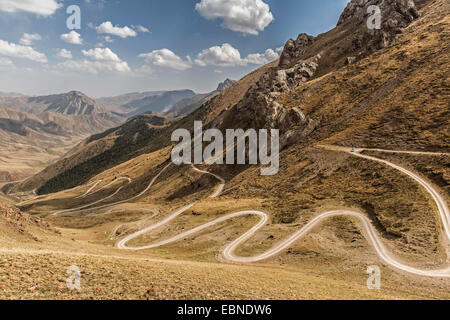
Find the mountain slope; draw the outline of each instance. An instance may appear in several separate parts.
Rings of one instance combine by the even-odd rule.
[[[44,110],[48,112],[52,111],[58,113],[69,115],[91,115],[101,113],[105,113],[105,110],[96,105],[96,102],[80,92],[72,91],[67,94],[59,95],[46,96],[42,97],[31,98],[30,101],[35,102],[42,103],[49,106]]]

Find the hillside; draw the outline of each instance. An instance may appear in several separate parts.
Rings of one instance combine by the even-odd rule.
[[[17,205],[27,214],[44,218],[62,231],[61,241],[49,240],[49,248],[60,253],[44,258],[31,246],[15,260],[17,253],[9,252],[3,259],[9,263],[14,260],[22,266],[35,257],[40,268],[46,267],[48,259],[57,267],[77,263],[86,267],[86,287],[76,297],[171,299],[175,298],[314,299],[361,299],[370,298],[449,299],[448,226],[442,215],[448,214],[450,173],[449,164],[450,126],[448,109],[450,22],[446,0],[412,1],[352,0],[342,14],[335,29],[315,37],[302,33],[295,39],[288,40],[279,59],[256,70],[205,102],[192,113],[174,118],[153,114],[138,115],[121,126],[92,136],[42,172],[9,189],[10,195],[26,201]],[[258,165],[170,165],[171,135],[175,129],[184,128],[192,132],[194,120],[202,120],[205,128],[218,128],[223,131],[232,128],[279,128],[281,135],[280,170],[275,176],[261,176]],[[367,30],[365,8],[372,4],[381,5],[384,29]],[[367,266],[378,265],[382,272],[382,290],[367,290]],[[39,297],[67,296],[67,292],[52,283],[53,276],[43,275],[46,285],[35,294]],[[15,297],[23,287],[10,285],[8,294]],[[130,280],[119,287],[109,285],[115,279]],[[302,230],[308,231],[292,241],[288,241]],[[153,97],[142,98],[145,108]],[[8,124],[13,130],[20,132],[21,128]],[[318,217],[329,214],[329,218],[318,221]],[[38,196],[29,193],[35,189]]]

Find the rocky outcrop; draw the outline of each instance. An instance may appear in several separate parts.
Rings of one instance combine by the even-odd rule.
[[[351,21],[354,25],[363,25],[364,32],[356,39],[353,42],[353,51],[357,52],[359,56],[384,48],[397,40],[398,34],[402,33],[404,29],[413,21],[419,17],[420,15],[413,0],[351,0],[348,4],[341,16],[338,23],[339,26]],[[371,29],[367,27],[367,21],[375,12],[368,10],[370,6],[376,6],[380,9],[381,17],[381,24],[379,29],[375,28]]]
[[[280,57],[279,68],[287,68],[291,66],[293,62],[299,59],[304,53],[307,48],[313,43],[315,38],[312,36],[311,36],[304,33],[300,34],[296,40],[292,39],[288,40],[284,47],[283,51]]]
[[[288,109],[275,100],[282,94],[294,90],[301,84],[311,79],[314,75],[318,67],[321,56],[317,55],[311,58],[304,60],[301,58],[305,51],[313,42],[314,38],[305,34],[301,34],[295,41],[291,39],[287,43],[281,56],[280,65],[265,72],[256,84],[251,87],[240,102],[236,105],[236,114],[241,118],[238,120],[247,120],[252,122],[256,128],[272,128],[279,129],[281,134],[281,148],[296,141],[313,130],[315,126],[314,122],[302,113],[300,109],[295,107]],[[293,65],[292,67],[285,67]]]
[[[351,0],[339,19],[338,26],[346,24],[344,28],[351,40],[344,44],[345,48],[340,48],[340,44],[331,43],[327,45],[323,43],[323,37],[319,39],[306,34],[300,34],[296,40],[290,39],[285,45],[278,66],[264,73],[257,83],[251,87],[235,108],[233,118],[238,123],[250,124],[256,128],[273,128],[280,129],[281,137],[281,147],[294,143],[308,135],[317,127],[318,123],[301,112],[301,100],[295,108],[282,106],[278,98],[284,93],[294,90],[303,83],[312,79],[317,71],[322,54],[329,54],[331,50],[340,50],[347,55],[344,64],[351,64],[373,52],[385,47],[396,40],[398,34],[414,20],[420,17],[413,0]],[[381,13],[381,29],[368,29],[367,21],[373,12],[367,13],[368,7],[373,5],[379,6]],[[321,51],[323,53],[307,57],[308,49],[317,41],[322,41],[318,43],[316,53]],[[329,58],[323,60],[326,71],[326,63],[330,64]],[[339,56],[333,55],[339,61]]]
[[[358,21],[366,20],[370,14],[366,12],[370,6],[374,5],[380,7],[383,22],[388,22],[389,19],[394,19],[400,24],[408,24],[419,17],[419,13],[416,8],[415,2],[412,0],[352,0],[347,5],[340,17],[338,22],[338,26],[350,20],[355,19]]]

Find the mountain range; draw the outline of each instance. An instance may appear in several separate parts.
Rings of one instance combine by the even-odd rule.
[[[0,182],[7,181],[19,180],[42,169],[43,166],[60,157],[77,143],[90,136],[118,126],[130,118],[147,113],[154,113],[156,118],[161,119],[165,113],[168,118],[162,121],[170,121],[174,117],[178,117],[190,113],[207,101],[217,95],[234,82],[228,79],[224,83],[220,83],[217,90],[207,94],[197,94],[190,90],[162,91],[154,91],[126,94],[115,97],[93,99],[78,91],[44,96],[28,96],[17,93],[0,93],[0,135],[2,139],[0,143],[5,153],[0,158]]]

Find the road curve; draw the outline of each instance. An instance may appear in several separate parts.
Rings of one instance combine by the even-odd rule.
[[[124,188],[124,186],[120,186],[114,193],[99,200],[81,207],[69,209],[64,210],[56,212],[53,213],[52,216],[56,216],[61,215],[65,213],[81,212],[87,210],[87,209],[92,210],[90,207],[94,205],[107,200],[114,197],[116,195]],[[103,189],[108,187],[114,183],[121,180],[127,180],[129,185],[133,181],[129,178],[125,177],[121,177],[105,186],[93,193],[94,194],[98,192]],[[89,190],[80,198],[86,197],[89,193],[89,192],[93,190],[96,185],[102,181],[100,179],[100,181],[96,183],[94,187]],[[80,197],[75,198],[76,199]]]
[[[302,228],[264,253],[250,257],[240,257],[235,254],[236,249],[242,244],[252,237],[255,233],[265,226],[269,220],[269,216],[263,212],[254,210],[242,211],[229,214],[197,227],[165,240],[150,245],[135,247],[130,247],[125,244],[134,239],[158,228],[168,223],[195,205],[195,203],[186,206],[175,212],[156,224],[152,225],[130,235],[116,243],[117,248],[127,250],[143,250],[155,248],[185,239],[190,236],[215,225],[234,218],[251,215],[258,216],[261,220],[253,227],[231,243],[226,246],[222,252],[223,258],[229,261],[239,263],[250,263],[262,261],[278,254],[309,233],[326,220],[338,216],[350,216],[359,219],[362,224],[366,238],[383,262],[397,269],[413,274],[421,276],[450,278],[450,266],[442,269],[432,270],[425,270],[409,266],[396,259],[386,248],[377,233],[369,218],[365,215],[359,212],[351,210],[336,210],[323,213],[315,217]],[[446,202],[430,184],[417,175],[401,167],[384,160],[373,157],[360,154],[364,149],[359,149],[355,152],[346,149],[343,150],[355,156],[382,163],[391,167],[407,175],[424,187],[427,192],[431,195],[437,206],[444,229],[444,233],[447,242],[450,240],[450,214]],[[222,190],[225,183],[224,179],[214,174],[198,169],[193,166],[196,171],[211,175],[217,178],[221,183],[214,193],[211,197],[217,197]],[[406,150],[401,153],[408,153]]]
[[[414,180],[424,188],[430,194],[437,206],[439,215],[440,216],[446,238],[446,240],[450,241],[450,212],[448,207],[446,201],[432,185],[418,175],[404,168],[394,164],[388,161],[371,156],[360,154],[360,152],[366,150],[372,150],[370,149],[360,149],[361,151],[353,153],[350,151],[347,152],[358,157],[382,163],[391,167],[403,173],[408,176]],[[428,153],[422,153],[412,152],[415,154],[430,154]],[[441,155],[449,155],[443,153]],[[403,151],[402,153],[408,153]]]
[[[77,197],[75,199],[81,198],[85,198],[88,194],[90,194],[92,190],[94,190],[97,186],[99,184],[103,181],[101,180],[96,181],[93,185],[92,185],[90,189],[87,190],[84,194]]]
[[[96,207],[91,207],[94,205],[109,199],[113,197],[119,193],[123,187],[123,186],[117,190],[111,195],[97,201],[81,207],[73,209],[69,209],[53,213],[52,215],[55,216],[60,215],[65,213],[69,213],[89,211],[107,208],[132,201],[140,197],[148,191],[159,177],[173,164],[169,163],[151,180],[149,184],[142,192],[137,195],[127,199],[120,201],[100,206]],[[129,178],[127,178],[130,184],[132,180]]]

